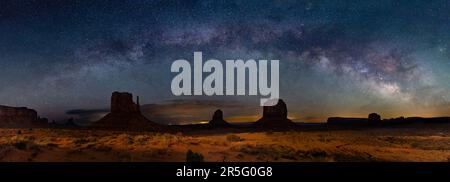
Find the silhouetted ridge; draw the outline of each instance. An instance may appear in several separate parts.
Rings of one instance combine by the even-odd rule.
[[[347,126],[356,125],[383,125],[383,126],[387,125],[404,124],[425,123],[450,123],[450,117],[434,117],[430,118],[416,117],[408,117],[406,118],[402,116],[397,118],[383,119],[382,119],[380,115],[376,113],[372,113],[368,115],[368,118],[354,118],[336,117],[332,117],[328,118],[327,123],[327,124],[334,125],[349,125]]]
[[[368,119],[366,118],[355,118],[337,117],[329,117],[327,120],[327,124],[338,125],[343,125],[366,124],[368,123]]]
[[[376,124],[380,124],[382,120],[380,115],[376,113],[370,113],[367,118],[355,118],[337,117],[332,117],[328,118],[327,122],[328,124],[339,125],[367,125],[371,124],[372,125]]]

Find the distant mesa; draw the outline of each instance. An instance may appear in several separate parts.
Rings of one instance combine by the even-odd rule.
[[[396,124],[405,124],[418,123],[439,124],[450,123],[450,117],[433,117],[429,118],[415,117],[408,117],[406,118],[402,116],[402,117],[387,119],[383,119],[384,124],[385,123]]]
[[[329,117],[327,120],[327,124],[334,125],[355,125],[366,124],[368,123],[368,119],[366,118],[356,118],[338,117]]]
[[[332,117],[328,118],[327,123],[327,124],[332,125],[361,126],[361,125],[374,126],[381,125],[379,126],[384,126],[404,124],[416,124],[421,123],[425,124],[440,123],[450,123],[450,117],[434,117],[430,118],[416,117],[408,117],[406,118],[402,116],[397,118],[383,119],[382,119],[380,115],[376,113],[372,113],[368,115],[368,118],[354,118],[336,117]]]
[[[131,93],[121,92],[113,92],[111,98],[111,112],[98,121],[92,124],[92,127],[97,128],[115,130],[150,130],[155,129],[159,127],[159,125],[149,120],[142,115],[140,109],[139,101],[139,97],[137,97],[137,103],[133,103],[133,96]]]
[[[214,112],[213,117],[211,121],[209,121],[209,125],[213,127],[227,127],[231,125],[226,121],[223,118],[223,114],[222,110],[219,109]]]
[[[278,101],[276,105],[272,106],[263,106],[263,114],[262,118],[257,121],[255,125],[262,126],[270,126],[268,127],[277,126],[292,126],[296,124],[287,118],[287,106],[283,100],[282,99],[278,99]]]
[[[0,127],[31,127],[35,126],[35,125],[38,120],[38,116],[36,111],[32,109],[29,109],[25,107],[19,107],[1,106],[0,104]]]
[[[379,124],[382,122],[381,117],[379,114],[375,113],[370,113],[367,118],[355,118],[337,117],[332,117],[328,118],[327,122],[328,124],[337,125],[365,125],[372,124],[370,125]]]

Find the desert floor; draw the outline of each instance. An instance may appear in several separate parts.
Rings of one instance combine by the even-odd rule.
[[[420,125],[412,127],[367,129],[354,130],[263,132],[220,132],[216,135],[214,131],[191,133],[165,133],[143,132],[139,133],[61,129],[0,129],[0,161],[27,161],[36,162],[40,161],[71,162],[102,162],[106,161],[157,162],[161,161],[180,162],[186,161],[186,154],[188,150],[201,154],[205,161],[248,162],[258,161],[262,162],[311,161],[442,161],[446,162],[450,161],[450,125]]]

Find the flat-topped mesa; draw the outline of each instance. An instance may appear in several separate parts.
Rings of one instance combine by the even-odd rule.
[[[215,111],[211,121],[209,121],[209,125],[213,127],[223,127],[230,126],[230,124],[223,119],[223,112],[219,109]]]
[[[351,118],[343,117],[331,117],[327,119],[327,124],[336,125],[351,125],[355,126],[360,125],[377,125],[382,124],[381,116],[379,114],[375,113],[370,113],[367,118]]]
[[[111,112],[98,121],[93,123],[92,127],[96,128],[114,130],[151,130],[160,129],[159,125],[149,120],[142,115],[140,111],[139,101],[139,97],[137,97],[137,103],[133,103],[133,96],[131,93],[121,92],[113,92],[111,98]]]
[[[38,119],[37,113],[35,110],[26,108],[27,107],[19,107],[1,106],[0,104],[0,127],[29,127],[33,126],[33,122],[37,121]]]
[[[285,102],[281,99],[279,99],[276,105],[270,106],[263,106],[263,117],[256,122],[257,125],[270,126],[291,126],[296,124],[290,120],[287,117],[287,106]]]

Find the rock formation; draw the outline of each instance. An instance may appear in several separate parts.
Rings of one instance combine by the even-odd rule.
[[[372,113],[368,115],[368,122],[371,123],[380,123],[381,121],[381,116],[379,114],[375,113]]]
[[[230,124],[223,119],[223,112],[219,109],[215,111],[211,121],[209,121],[209,125],[215,127],[223,127],[230,126]]]
[[[33,122],[37,121],[38,118],[37,113],[35,110],[26,108],[27,107],[18,107],[0,106],[0,127],[31,127],[33,126]]]
[[[357,125],[366,125],[381,124],[382,120],[380,115],[376,113],[370,113],[367,118],[354,118],[336,117],[332,117],[328,118],[327,123],[327,124],[338,125],[359,126]]]
[[[292,126],[296,124],[290,120],[287,117],[287,107],[284,101],[280,99],[279,99],[277,104],[273,106],[264,106],[263,109],[263,117],[256,122],[257,125],[264,126]]]
[[[98,121],[93,124],[93,127],[96,128],[116,130],[153,130],[158,128],[158,124],[151,121],[144,117],[141,113],[139,104],[134,103],[132,94],[126,93],[114,92],[111,97],[111,112]],[[137,98],[137,102],[139,102],[138,97]]]
[[[140,113],[139,106],[133,102],[133,98],[132,94],[128,93],[113,92],[111,99],[111,113]],[[138,100],[137,98],[137,102],[139,102]]]

